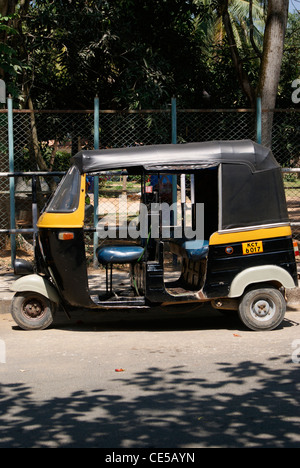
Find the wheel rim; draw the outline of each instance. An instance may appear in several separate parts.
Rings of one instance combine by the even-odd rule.
[[[39,299],[33,297],[23,302],[22,313],[26,318],[27,319],[34,320],[38,320],[42,318],[45,314],[46,308],[42,301]]]
[[[260,321],[268,321],[273,318],[276,312],[276,306],[274,302],[272,300],[268,299],[260,299],[253,301],[253,302],[251,306],[251,314],[254,319]]]

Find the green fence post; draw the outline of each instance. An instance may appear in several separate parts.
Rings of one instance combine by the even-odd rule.
[[[14,172],[14,149],[13,126],[13,101],[10,96],[7,100],[8,110],[8,135],[9,157],[9,172],[12,173]],[[16,223],[15,222],[15,181],[14,177],[9,177],[10,187],[10,229],[15,230]],[[13,267],[15,262],[16,256],[16,235],[11,233],[11,266]]]
[[[261,101],[261,97],[259,97],[257,98],[256,115],[256,133],[257,143],[261,144],[262,126],[262,114]]]
[[[99,149],[99,99],[97,95],[94,100],[94,149]],[[97,229],[98,221],[98,210],[99,188],[99,176],[94,176],[94,228]],[[93,261],[94,267],[98,267],[98,263],[96,257],[96,250],[98,246],[98,234],[96,230],[93,236]]]
[[[171,104],[172,126],[172,143],[175,144],[177,143],[177,107],[176,98],[174,97],[172,97]]]

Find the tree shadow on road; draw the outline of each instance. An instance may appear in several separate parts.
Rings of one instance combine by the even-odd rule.
[[[20,383],[0,386],[0,448],[40,447],[101,448],[156,448],[239,447],[294,448],[299,447],[299,365],[287,361],[285,370],[276,368],[276,357],[263,364],[249,361],[240,362],[238,366],[223,362],[218,363],[218,380],[211,380],[210,375],[192,372],[183,366],[175,366],[167,370],[159,367],[150,367],[129,376],[124,373],[116,375],[112,380],[116,386],[113,394],[106,390],[104,381],[103,388],[91,391],[75,391],[67,398],[59,397],[41,401],[35,400],[30,387]]]

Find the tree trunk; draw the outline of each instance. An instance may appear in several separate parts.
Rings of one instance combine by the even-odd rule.
[[[288,15],[288,0],[268,0],[268,6],[267,17],[264,38],[263,50],[257,94],[262,100],[262,144],[271,147],[272,139],[273,111],[275,108],[283,54],[285,34],[286,30]]]
[[[219,2],[219,13],[222,17],[222,21],[230,48],[232,60],[235,68],[240,87],[247,98],[251,107],[255,109],[255,93],[250,83],[248,75],[244,69],[242,60],[239,53],[234,34],[228,10],[228,0],[222,1]]]
[[[2,16],[6,16],[14,13],[15,11],[16,4],[18,3],[18,0],[0,0],[0,13]]]
[[[268,0],[268,6],[264,39],[263,50],[262,54],[258,54],[261,58],[261,64],[256,92],[250,85],[249,79],[243,65],[235,39],[228,10],[228,4],[229,0],[218,0],[218,12],[222,19],[224,27],[230,47],[234,67],[242,90],[249,100],[251,107],[256,108],[256,95],[262,98],[262,144],[271,147],[272,140],[273,112],[275,108],[281,69],[286,29],[288,17],[289,0]],[[250,22],[252,22],[252,2],[249,2],[249,9]],[[253,51],[257,52],[256,46]]]

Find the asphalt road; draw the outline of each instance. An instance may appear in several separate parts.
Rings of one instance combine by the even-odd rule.
[[[290,308],[281,327],[271,332],[254,332],[246,330],[236,317],[228,317],[210,308],[202,308],[188,311],[158,312],[148,319],[144,313],[139,319],[131,312],[123,315],[76,314],[71,321],[60,315],[53,328],[44,331],[26,332],[18,328],[7,313],[0,315],[0,448],[61,448],[173,448],[237,448],[241,447],[300,448],[300,409],[299,402],[300,380],[300,310]]]

